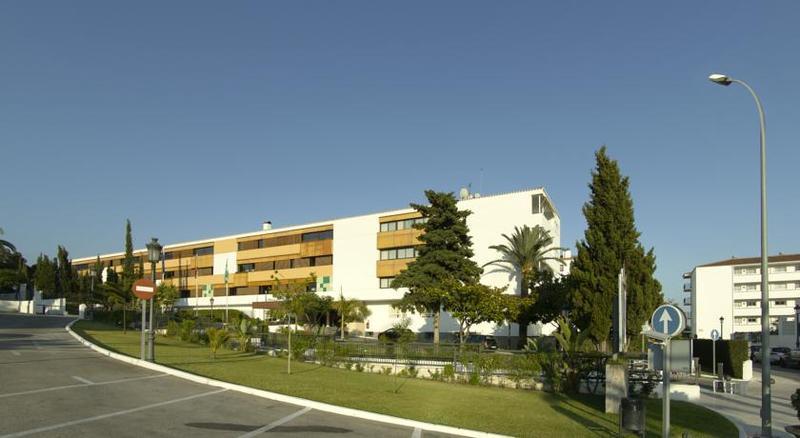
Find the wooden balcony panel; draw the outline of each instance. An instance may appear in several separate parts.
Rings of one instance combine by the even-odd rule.
[[[294,244],[290,245],[286,245],[266,248],[260,248],[249,250],[239,251],[237,254],[237,260],[241,263],[253,259],[284,256],[300,255],[301,249],[301,244]]]
[[[377,248],[380,249],[409,246],[413,246],[421,244],[418,238],[423,234],[423,230],[411,229],[404,229],[404,230],[384,232],[377,232]]]
[[[328,255],[332,254],[332,239],[327,239],[329,240],[324,240],[312,242],[307,242],[300,244],[300,257],[311,257],[324,255]]]
[[[376,271],[377,277],[393,277],[400,273],[401,271],[406,269],[409,262],[415,259],[399,259],[397,260],[380,260],[376,262]]]

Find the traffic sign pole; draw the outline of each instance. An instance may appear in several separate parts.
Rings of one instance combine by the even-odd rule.
[[[670,349],[671,339],[665,339],[663,351],[664,351],[663,366],[664,370],[663,385],[663,406],[662,437],[669,437],[670,431],[670,376],[671,372]]]
[[[146,360],[146,344],[145,340],[146,318],[146,300],[142,299],[141,301],[142,305],[141,312],[142,316],[141,321],[141,352],[140,356],[141,360]]]
[[[671,363],[670,359],[671,353],[671,338],[680,334],[685,328],[686,319],[682,310],[673,305],[667,304],[658,307],[654,312],[651,318],[651,323],[652,329],[647,335],[663,341],[663,382],[662,387],[663,391],[662,424],[662,433],[664,437],[668,437],[670,430],[670,385]]]

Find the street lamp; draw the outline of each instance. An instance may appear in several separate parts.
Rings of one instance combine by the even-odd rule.
[[[769,355],[769,338],[770,334],[768,274],[767,223],[766,183],[766,155],[765,118],[760,99],[753,89],[745,82],[725,75],[716,73],[709,76],[709,80],[720,85],[727,86],[733,83],[738,83],[747,89],[754,98],[759,115],[760,129],[760,158],[761,218],[760,222],[761,246],[761,288],[762,292],[761,301],[762,343],[761,349],[762,357],[762,404],[761,408],[762,436],[767,437],[772,437],[771,406],[771,369]]]
[[[213,295],[210,299],[211,313],[211,317],[212,325],[214,322],[214,315],[213,311],[214,301]]]
[[[155,285],[156,279],[156,265],[161,260],[162,252],[162,245],[158,243],[158,238],[151,238],[151,242],[146,245],[148,255],[148,259],[151,264],[152,281]],[[150,306],[150,323],[149,340],[148,359],[151,363],[155,361],[154,352],[155,333],[154,320],[155,294],[152,296]]]
[[[724,338],[723,334],[723,330],[724,316],[722,316],[719,318],[720,324],[720,339],[722,339]]]
[[[795,312],[796,332],[796,348],[800,350],[800,304],[796,304],[794,308]]]

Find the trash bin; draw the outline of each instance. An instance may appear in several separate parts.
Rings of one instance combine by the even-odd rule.
[[[634,432],[642,436],[645,434],[645,404],[643,399],[633,398],[623,398],[620,403],[619,432],[621,437],[624,431]]]
[[[719,379],[723,379],[725,374],[724,373],[724,363],[722,362],[718,362],[717,365],[717,370]]]

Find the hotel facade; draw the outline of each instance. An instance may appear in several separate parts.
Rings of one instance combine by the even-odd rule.
[[[691,333],[699,338],[710,338],[711,330],[719,330],[723,339],[744,339],[756,344],[761,344],[761,259],[757,257],[744,258],[734,258],[698,266],[684,274],[684,292],[690,296],[684,297],[684,305],[689,307]],[[768,257],[769,279],[770,346],[794,347],[797,341],[797,325],[794,306],[800,303],[800,254],[781,254]]]
[[[364,301],[372,312],[365,322],[350,324],[350,330],[373,336],[389,328],[401,318],[408,317],[411,322],[410,328],[418,333],[433,332],[431,315],[401,312],[391,306],[403,297],[406,290],[390,288],[391,280],[413,260],[421,243],[418,238],[423,231],[412,228],[413,224],[422,220],[418,212],[407,208],[294,226],[272,228],[267,222],[261,230],[249,233],[164,245],[164,261],[157,266],[157,280],[174,284],[181,293],[175,307],[187,309],[211,307],[213,298],[215,308],[235,309],[264,320],[277,299],[270,293],[276,282],[305,281],[313,276],[317,281],[306,285],[308,289],[337,300],[339,295]],[[502,234],[512,235],[515,226],[542,226],[553,238],[553,247],[560,247],[560,217],[543,187],[488,196],[471,195],[462,190],[457,208],[472,211],[467,221],[473,246],[475,262],[481,266],[501,256],[489,246],[505,243]],[[505,288],[508,294],[518,294],[517,277],[494,266],[487,266],[481,279],[482,284]],[[517,324],[505,325],[485,323],[471,329],[473,333],[502,336],[519,336]],[[105,268],[121,271],[123,253],[100,255]],[[72,263],[80,273],[89,272],[96,257],[74,258]],[[443,313],[441,333],[458,332],[458,324],[449,314]],[[569,271],[570,253],[566,250],[562,255],[564,262],[551,264],[555,273],[564,274]],[[146,277],[152,276],[145,249],[137,249],[133,256],[145,258],[143,266]],[[531,325],[527,335],[539,335],[543,327]]]

